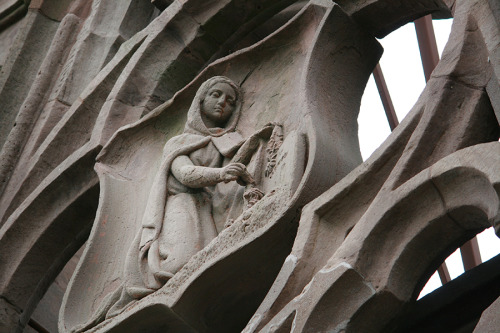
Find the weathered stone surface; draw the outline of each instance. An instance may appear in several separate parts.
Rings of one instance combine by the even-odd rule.
[[[74,5],[79,1],[71,0],[58,0],[60,1],[52,0],[31,0],[29,4],[29,9],[36,9],[40,11],[44,15],[53,20],[60,21],[74,8]]]
[[[136,6],[132,0],[128,6],[115,6],[109,2],[96,2],[90,17],[85,20],[89,10],[84,6],[75,6],[76,13],[70,12],[62,22],[41,67],[45,70],[39,73],[17,117],[18,125],[9,134],[9,141],[2,150],[2,166],[0,174],[4,182],[10,181],[0,201],[0,209],[3,213],[3,221],[7,218],[15,207],[38,185],[42,178],[39,171],[35,177],[29,175],[30,168],[25,165],[32,165],[40,145],[55,126],[48,127],[44,124],[47,118],[61,120],[62,113],[58,104],[65,104],[68,108],[99,71],[114,54],[121,43],[146,25],[153,13],[153,6]],[[113,16],[111,21],[102,21],[101,16]],[[140,19],[128,19],[133,11]],[[59,150],[67,155],[71,150]],[[26,177],[31,178],[24,182],[24,189],[22,185]],[[93,57],[88,57],[86,53],[91,53]],[[85,123],[79,119],[81,127]],[[93,3],[86,2],[88,7]],[[45,167],[45,172],[51,171]]]
[[[22,25],[21,21],[11,25],[5,30],[0,33],[0,43],[2,43],[2,45],[9,45],[5,47],[0,48],[0,68],[3,67],[10,50],[10,46],[13,45],[17,34],[19,31]]]
[[[500,256],[497,256],[471,269],[429,294],[416,301],[412,301],[404,307],[402,315],[384,329],[388,332],[406,332],[410,333],[423,332],[450,332],[459,331],[472,332],[478,322],[482,312],[494,302],[500,292],[498,263],[500,263]]]
[[[2,66],[0,80],[0,102],[3,106],[0,115],[0,146],[4,146],[8,134],[13,127],[19,109],[29,91],[30,86],[25,82],[32,82],[39,71],[39,66],[44,56],[46,51],[49,47],[53,36],[58,26],[58,22],[52,21],[36,11],[29,11],[25,18],[20,23],[20,27],[13,44],[10,48],[10,52]],[[6,179],[2,179],[1,189],[5,186]],[[2,158],[2,165],[7,162]]]
[[[116,258],[112,265],[104,264],[111,253],[124,253],[129,248],[144,210],[144,200],[136,200],[149,192],[134,183],[157,184],[152,178],[159,162],[164,132],[170,137],[178,132],[184,114],[197,86],[210,75],[222,74],[232,78],[244,91],[244,103],[237,129],[245,138],[270,121],[283,125],[284,141],[276,155],[276,168],[271,179],[259,184],[266,195],[196,255],[157,292],[140,299],[124,310],[102,322],[93,330],[100,331],[124,329],[121,322],[127,318],[142,318],[155,309],[167,305],[188,325],[199,331],[240,331],[263,297],[290,248],[297,208],[338,180],[361,161],[356,136],[352,136],[357,126],[355,121],[363,88],[380,52],[374,39],[357,28],[337,5],[313,2],[285,26],[261,42],[213,64],[171,100],[138,123],[119,132],[99,159],[98,169],[101,174],[104,195],[86,256],[78,270],[61,313],[60,331],[67,331],[87,318],[107,301],[103,297],[125,281],[120,268],[124,263],[124,257]],[[95,282],[91,287],[92,293],[99,296],[98,302],[90,293],[83,306],[82,288],[88,288],[89,277]],[[338,41],[328,47],[322,42],[338,36]],[[330,95],[325,96],[319,87],[330,86]],[[117,236],[124,241],[118,245],[111,240]],[[332,77],[345,77],[344,81],[332,81]],[[219,281],[216,285],[208,283],[209,279]],[[271,71],[276,75],[270,77],[264,74]],[[140,161],[154,161],[147,166]],[[126,194],[133,188],[136,195]],[[324,154],[325,150],[336,153]],[[302,146],[307,141],[308,149]]]
[[[72,35],[78,27],[78,19],[74,15],[70,15],[62,22],[60,27],[56,33],[55,40],[48,52],[47,56],[42,64],[43,71],[38,71],[35,81],[21,107],[21,111],[17,115],[15,121],[15,126],[11,129],[6,141],[1,150],[2,161],[0,173],[3,177],[2,189],[9,190],[8,179],[10,177],[16,162],[22,159],[23,149],[30,134],[37,121],[40,112],[39,107],[46,101],[47,93],[47,86],[49,86],[53,75],[57,72],[61,63],[59,61],[63,59],[65,50],[68,46],[68,39],[71,43]],[[5,200],[7,196],[5,194],[1,197]],[[33,137],[37,137],[36,132]],[[28,146],[27,150],[30,150]]]
[[[76,101],[57,126],[53,127],[51,135],[47,134],[47,138],[30,157],[27,163],[18,166],[17,174],[11,177],[12,188],[4,192],[2,202],[5,220],[12,212],[40,182],[48,173],[66,158],[70,153],[79,148],[87,142],[92,131],[92,125],[95,120],[100,109],[117,79],[116,75],[122,72],[123,68],[142,41],[146,32],[129,41],[127,45],[100,75],[82,96],[81,100]],[[171,23],[172,14],[180,9],[176,8],[173,12],[167,13],[150,28],[151,39],[143,47],[147,49],[146,45],[150,45],[153,49],[146,53],[152,60],[139,62],[135,59],[131,66],[140,66],[142,72],[145,66],[154,66],[148,73],[160,79],[179,84],[179,78],[170,81],[168,76],[157,76],[157,67],[164,63],[157,61],[161,59],[168,62],[172,61],[172,57],[177,55],[168,44],[163,43],[157,38],[165,38],[160,32],[164,24],[175,32],[179,23],[185,21],[185,14],[181,12],[175,20]],[[96,129],[93,142],[89,144],[87,149],[91,149],[105,142],[117,128],[129,122],[136,120],[144,113],[145,106],[134,106],[128,111],[116,107],[120,105],[130,108],[128,104],[123,105],[118,99],[111,98],[108,106],[104,108]],[[196,21],[190,21],[193,25],[189,28],[185,25],[183,29],[191,29],[192,39],[198,35],[196,30],[199,26]],[[19,157],[12,148],[12,152],[4,163],[12,163],[12,159]],[[161,47],[163,52],[171,55],[165,58],[161,58],[155,49]],[[130,79],[127,84],[134,90],[138,87],[136,80]],[[161,102],[153,95],[148,95],[147,99],[153,98],[154,107]],[[4,177],[8,176],[10,167],[4,167]],[[107,115],[112,105],[116,115]],[[127,69],[122,76],[134,76]],[[188,61],[183,68],[192,67],[193,63]],[[248,20],[256,12],[254,8],[254,13],[250,12],[248,17],[241,17]],[[183,10],[192,12],[189,6],[184,6]],[[237,29],[239,24],[229,23],[233,24],[232,29]],[[125,96],[133,96],[129,89]],[[178,62],[173,62],[171,66],[178,67]],[[201,40],[207,37],[202,36],[194,41]],[[192,50],[188,50],[187,56],[191,55]],[[66,148],[60,149],[62,142]],[[196,66],[203,66],[203,61]],[[171,89],[178,89],[177,85]],[[189,76],[185,80],[187,84]],[[109,126],[109,120],[113,125]],[[135,110],[132,114],[130,110]]]
[[[422,277],[431,273],[430,265],[454,249],[456,243],[467,239],[471,232],[476,232],[492,224],[498,217],[498,175],[500,171],[495,157],[498,143],[475,147],[479,143],[498,139],[498,126],[484,88],[488,81],[488,53],[482,36],[466,28],[470,12],[460,6],[455,13],[462,13],[455,19],[454,34],[439,65],[416,106],[403,122],[371,158],[336,185],[305,208],[292,252],[270,292],[246,328],[247,332],[262,331],[285,324],[293,316],[292,332],[313,331],[320,325],[320,317],[327,321],[323,327],[354,332],[363,331],[362,327],[371,331],[383,331],[383,323],[390,320],[386,312],[396,313],[422,285]],[[347,324],[340,314],[336,317],[316,315],[309,305],[318,302],[327,289],[312,290],[322,271],[345,264],[354,268],[374,290],[374,297],[365,299]],[[465,199],[458,188],[469,189],[471,196]],[[386,316],[374,315],[376,308],[384,308]],[[466,146],[473,146],[456,155],[446,156]],[[344,306],[352,303],[343,298],[336,300]],[[359,290],[353,281],[352,290]],[[472,61],[466,59],[474,59],[474,65],[466,66]],[[332,277],[330,285],[337,281]],[[462,1],[461,6],[470,5]]]
[[[0,329],[5,332],[11,331],[13,327],[17,325],[18,320],[21,310],[5,299],[6,298],[0,297]]]
[[[77,152],[64,163],[59,165],[68,155],[72,151],[70,146],[62,150],[60,149],[61,145],[66,145],[70,143],[77,149],[82,142],[86,142],[86,137],[82,131],[84,129],[89,133],[92,129],[81,124],[88,122],[88,110],[95,112],[99,112],[100,108],[116,79],[113,75],[121,72],[124,67],[119,67],[124,64],[130,59],[129,56],[136,50],[135,46],[142,41],[143,36],[139,36],[134,46],[134,41],[130,41],[131,49],[125,47],[113,65],[109,65],[107,70],[102,73],[102,80],[96,79],[96,85],[93,87],[99,87],[97,91],[89,88],[87,95],[83,95],[82,99],[77,101],[75,109],[80,111],[79,118],[66,114],[64,118],[55,127],[40,146],[31,159],[38,167],[31,172],[32,176],[25,180],[13,182],[15,187],[19,188],[20,182],[26,186],[18,198],[21,203],[24,200],[23,197],[29,194],[31,190],[38,186],[39,190],[35,190],[35,193],[42,193],[45,191],[51,191],[51,189],[46,187],[52,180],[45,182],[40,182],[45,176],[57,166],[59,166],[53,174],[53,176],[59,177],[58,183],[61,189],[65,186],[73,187],[76,179],[66,178],[64,175],[66,168],[73,164],[72,160],[79,159],[83,169],[85,169],[85,161],[83,157],[88,155],[88,152],[100,147],[99,143],[94,143]],[[38,210],[36,194],[30,196],[20,210],[32,209]],[[83,180],[87,179],[91,182],[87,188],[91,188],[92,182],[98,181],[90,167],[87,169],[88,175],[82,175]],[[258,11],[257,7],[261,9],[258,4],[253,11],[249,11],[249,16],[238,17],[243,20],[250,19]],[[20,225],[26,225],[30,223],[25,221],[22,222],[18,219],[30,215],[17,214],[12,218],[20,223]],[[77,219],[73,222],[83,230],[86,223],[85,219]],[[60,134],[60,128],[65,129],[63,124],[66,124],[68,132],[62,133],[71,133],[69,137]],[[125,117],[125,123],[136,119],[144,112],[140,111],[132,119]],[[12,211],[17,208],[20,203],[16,202],[9,205],[8,209]],[[102,140],[107,140],[113,131],[110,127],[106,127],[109,131]],[[273,8],[270,12],[259,19],[264,19],[272,15],[272,10],[279,10],[279,8]],[[228,22],[232,24],[232,29],[237,29],[240,25],[236,22]],[[57,244],[51,244],[50,247],[57,246],[64,248],[64,241]],[[33,169],[33,167],[23,165],[21,170],[28,170]],[[168,12],[164,17],[168,23],[171,17]],[[124,123],[116,122],[114,126],[117,128]],[[50,224],[53,219],[51,216],[45,221]],[[61,200],[68,200],[68,197],[63,194]],[[98,128],[96,134],[100,139],[101,135]],[[151,64],[155,64],[157,59],[155,56]],[[193,11],[189,6],[184,6],[185,9]],[[156,47],[161,46],[160,44],[151,43]],[[218,6],[212,14],[217,14]],[[33,287],[37,283],[29,283]],[[5,229],[11,228],[11,222],[10,224]],[[160,21],[160,25],[165,23],[165,21]],[[228,15],[228,13],[224,13],[222,17]],[[65,241],[72,241],[71,237]],[[72,209],[81,209],[76,206]],[[124,56],[126,61],[121,61]],[[52,149],[47,151],[47,146]],[[209,19],[210,15],[204,18]],[[177,62],[173,64],[177,67]],[[14,192],[9,192],[10,196]],[[175,25],[171,26],[177,29]],[[227,32],[232,31],[229,28]],[[74,121],[68,123],[68,120]],[[64,193],[64,190],[58,193]],[[28,240],[28,237],[22,239]],[[170,49],[166,48],[165,52]],[[118,68],[114,67],[118,64]],[[134,84],[132,80],[130,84]],[[97,98],[98,103],[95,104]],[[79,108],[77,106],[85,106]],[[41,222],[39,218],[37,222]],[[75,113],[71,110],[70,113]],[[91,178],[87,177],[90,174]],[[97,200],[97,195],[94,199]],[[48,179],[55,179],[51,177]]]
[[[36,305],[64,265],[84,242],[88,234],[95,212],[97,205],[95,198],[98,192],[95,181],[77,177],[86,166],[79,164],[65,170],[63,177],[67,181],[82,181],[74,184],[73,191],[65,191],[64,196],[60,197],[59,193],[61,182],[51,179],[47,179],[48,186],[44,188],[44,193],[32,193],[38,199],[33,202],[29,209],[20,209],[14,218],[8,220],[0,232],[0,238],[4,241],[0,242],[0,264],[3,268],[0,272],[0,290],[5,297],[23,309],[23,316],[16,321],[16,327],[11,327],[10,331],[20,330],[27,322]],[[87,167],[91,167],[94,163],[96,152],[90,152],[84,159],[89,163]],[[17,255],[9,254],[7,249],[15,247]],[[39,222],[45,220],[53,220],[52,224],[46,225]],[[32,234],[30,243],[21,242]],[[78,221],[87,226],[83,228],[80,224],[70,223],[74,221]],[[18,220],[27,221],[20,224],[12,223]],[[30,255],[22,255],[23,252]]]
[[[359,24],[364,27],[376,37],[381,38],[408,22],[412,21],[420,17],[431,13],[435,16],[440,18],[451,17],[448,1],[442,0],[435,1],[433,0],[422,0],[418,1],[404,0],[400,1],[386,0],[369,0],[357,1],[341,0],[337,2]]]
[[[473,331],[476,333],[492,333],[498,331],[498,327],[500,327],[500,320],[499,316],[500,310],[500,298],[498,298],[492,305],[485,310],[479,322]]]
[[[284,332],[342,330],[355,332],[382,331],[416,293],[439,262],[460,243],[487,226],[498,223],[498,143],[482,143],[498,140],[499,62],[499,6],[497,1],[368,0],[338,1],[342,10],[322,17],[331,1],[299,2],[272,18],[293,1],[181,1],[172,3],[160,14],[149,2],[136,0],[119,7],[113,1],[32,1],[31,22],[17,34],[47,38],[37,54],[27,43],[13,49],[3,63],[0,98],[17,105],[5,109],[7,121],[22,120],[10,134],[9,147],[2,152],[0,216],[0,299],[8,300],[9,315],[0,317],[1,330],[20,332],[49,284],[88,233],[98,197],[97,178],[92,169],[95,157],[110,138],[115,137],[101,156],[102,202],[127,206],[113,222],[113,211],[100,210],[89,250],[73,282],[77,292],[66,298],[72,312],[66,322],[81,323],[75,316],[86,317],[119,282],[120,259],[108,265],[109,258],[122,258],[135,231],[125,222],[142,214],[135,201],[148,192],[140,187],[143,164],[158,161],[165,138],[179,134],[184,123],[182,106],[190,102],[198,84],[211,76],[225,74],[244,86],[253,117],[242,119],[241,127],[251,133],[279,114],[293,115],[311,107],[303,116],[287,118],[282,149],[277,151],[275,179],[264,186],[291,181],[296,198],[280,192],[256,202],[251,217],[238,219],[185,265],[161,290],[137,302],[131,310],[101,324],[94,331],[239,331],[257,308],[257,312],[244,330]],[[431,12],[436,17],[449,16],[452,11],[456,17],[452,36],[441,62],[415,108],[373,157],[321,196],[317,196],[360,162],[355,135],[355,116],[364,83],[373,63],[364,59],[364,35],[382,36],[410,20]],[[287,22],[302,7],[309,6],[306,14],[268,39],[258,42]],[[32,35],[45,16],[55,20],[50,34]],[[23,69],[34,82],[17,90],[14,73]],[[153,110],[180,90],[171,104],[163,105],[163,115]],[[300,208],[314,198],[314,202],[305,208],[294,240]],[[36,56],[36,62],[22,68],[27,55]],[[294,132],[288,127],[296,121],[306,124]],[[285,161],[299,159],[303,156],[299,169]],[[219,61],[215,60],[243,47],[250,47]],[[88,292],[88,280],[102,290]],[[303,68],[301,73],[279,70],[284,68]],[[138,121],[135,125],[114,134],[122,126]],[[348,118],[332,118],[338,111]],[[162,9],[169,3],[155,2]],[[135,154],[142,148],[146,155]],[[272,61],[262,64],[272,54]]]
[[[495,112],[495,116],[496,116],[498,122],[500,123],[500,84],[496,76],[492,76],[486,88],[490,101]]]
[[[8,1],[4,1],[0,6],[0,12],[2,16],[6,16],[15,8],[20,6],[21,3],[22,5],[22,1],[12,0],[6,0]]]
[[[64,293],[72,276],[80,258],[83,252],[84,245],[66,264],[61,272],[56,278],[42,298],[33,312],[31,319],[50,332],[58,332],[57,324],[59,315],[59,311],[62,301]]]
[[[26,1],[22,0],[5,0],[0,5],[0,31],[8,29],[10,27],[25,16],[28,6],[30,2],[27,0]]]
[[[395,196],[385,197],[386,204],[380,202],[367,212],[349,234],[343,243],[321,270],[316,273],[301,293],[291,300],[262,330],[277,324],[294,312],[294,331],[317,331],[318,325],[327,325],[331,329],[335,327],[355,332],[364,330],[383,331],[384,324],[392,318],[387,314],[399,311],[415,289],[421,276],[436,255],[445,251],[449,253],[445,244],[455,244],[456,240],[468,235],[465,230],[477,230],[497,219],[498,213],[498,192],[493,189],[498,187],[498,152],[500,148],[499,143],[491,143],[462,150],[446,158],[431,168],[432,184],[415,188],[419,178],[424,181],[429,175],[421,173],[398,189],[409,194],[397,194],[404,197],[417,190],[401,202],[391,202]],[[316,304],[327,292],[337,296],[345,289],[352,290],[356,296],[361,295],[360,288],[353,279],[348,287],[344,286],[337,289],[333,287],[341,278],[332,276],[327,285],[332,291],[318,283],[325,277],[324,272],[334,271],[340,267],[352,267],[363,277],[363,281],[373,290],[372,297],[368,297],[356,306],[357,297],[341,298],[329,297],[331,310],[338,302],[341,307],[358,306],[350,317],[350,322],[344,322],[343,312],[333,318],[333,311],[324,324],[319,318],[326,318],[311,308],[311,304]],[[450,176],[449,165],[462,165],[456,169],[472,170],[471,179],[474,183],[462,184],[461,188],[474,188],[476,181],[484,181],[483,201],[474,203],[468,202],[469,198],[462,198],[462,210],[459,220],[451,220],[446,214],[453,214],[458,209],[447,203],[454,200],[444,197],[444,208],[439,195],[433,185],[438,183],[442,193],[443,186],[442,179]],[[410,244],[406,245],[407,241],[396,241],[403,235],[412,239]],[[324,234],[326,230],[314,226],[315,234]],[[253,320],[247,330],[256,331],[255,319]],[[300,222],[307,225],[311,223],[304,214]],[[373,316],[377,309],[384,309],[383,315]],[[317,205],[316,212],[324,211],[324,205]],[[380,211],[384,205],[391,208],[389,212]],[[478,174],[483,175],[487,174],[489,178],[477,179]],[[431,249],[428,244],[442,244],[439,248],[435,245]],[[311,209],[317,202],[313,201],[310,205]],[[310,261],[304,261],[303,265],[307,266]],[[370,231],[369,220],[374,229]],[[419,200],[423,206],[415,205]],[[437,213],[440,218],[432,217]],[[302,258],[298,257],[296,261],[300,262]],[[478,168],[473,172],[473,165]],[[450,193],[458,193],[450,189]]]

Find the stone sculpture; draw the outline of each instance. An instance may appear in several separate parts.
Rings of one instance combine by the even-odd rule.
[[[130,247],[123,272],[124,282],[120,287],[108,296],[89,321],[74,328],[72,332],[80,332],[93,326],[104,319],[115,316],[124,310],[129,304],[158,290],[184,266],[192,256],[202,249],[219,234],[224,227],[228,227],[244,210],[252,207],[264,194],[257,186],[256,181],[247,168],[254,154],[262,144],[269,139],[274,129],[282,129],[278,124],[268,124],[245,140],[236,130],[243,101],[243,94],[240,88],[228,78],[223,76],[215,76],[204,82],[198,90],[188,112],[186,125],[183,133],[168,140],[163,150],[163,159],[156,175],[151,189],[140,229]],[[268,157],[267,170],[273,170],[275,155]],[[282,138],[282,133],[269,143],[275,148]]]
[[[500,110],[499,4],[497,0],[459,0],[245,1],[161,0],[150,1],[124,0],[118,7],[113,0],[31,1],[29,12],[19,25],[0,32],[0,64],[0,146],[0,332],[21,332],[35,322],[55,333],[56,309],[51,318],[37,311],[52,303],[46,290],[67,261],[88,238],[84,253],[64,296],[58,325],[60,332],[83,331],[88,333],[161,332],[362,332],[425,331],[415,298],[424,282],[449,253],[486,227],[494,226],[499,234],[500,147],[498,141]],[[363,164],[358,150],[356,117],[364,86],[382,51],[376,41],[402,25],[431,12],[434,18],[456,17],[450,40],[422,95],[413,110],[372,157]],[[472,301],[452,324],[472,329],[486,305]],[[29,1],[8,1],[0,10],[0,30],[27,8]],[[484,312],[475,332],[495,331],[500,304],[497,300]],[[209,91],[217,86],[228,105],[218,108]],[[484,284],[490,304],[499,294]],[[202,226],[191,233],[190,225]],[[221,75],[231,80],[210,78]]]
[[[377,61],[381,50],[375,39],[363,32],[337,5],[312,3],[304,7],[293,20],[260,42],[211,64],[169,100],[135,123],[121,128],[104,147],[97,158],[95,169],[99,175],[101,195],[93,228],[81,260],[69,285],[61,308],[59,330],[64,333],[76,330],[91,332],[126,332],[157,330],[168,332],[237,332],[243,329],[264,298],[291,249],[301,207],[344,176],[361,162],[356,132],[359,101],[368,77]],[[226,202],[211,196],[213,211],[207,216],[216,226],[195,245],[177,229],[178,244],[190,244],[175,261],[176,251],[161,265],[162,250],[155,238],[170,238],[156,226],[166,227],[163,208],[168,212],[175,200],[196,202],[190,191],[183,200],[166,194],[167,187],[156,184],[167,184],[165,170],[171,170],[175,178],[186,165],[183,157],[178,170],[174,161],[177,155],[196,155],[211,148],[220,161],[208,166],[226,166],[228,162],[243,164],[253,180],[241,170],[234,169],[244,187],[234,181],[217,183],[221,169],[210,176],[216,192],[234,197]],[[228,89],[226,96],[235,93],[234,114],[226,120],[207,119],[199,100],[207,80],[220,74],[229,77],[239,88]],[[315,48],[338,30],[353,36],[321,48]],[[171,151],[194,145],[183,152],[178,151],[166,162]],[[218,136],[209,133],[213,126],[221,128]],[[148,216],[156,217],[159,222],[148,224]],[[192,209],[178,208],[181,216]],[[325,95],[320,87],[329,87],[330,94]],[[342,77],[349,77],[349,81],[335,80]]]

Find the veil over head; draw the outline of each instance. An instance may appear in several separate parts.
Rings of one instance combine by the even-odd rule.
[[[168,181],[171,165],[174,159],[181,155],[188,155],[197,150],[207,146],[212,139],[234,131],[240,116],[243,95],[240,89],[233,81],[226,77],[222,76],[215,76],[204,82],[197,91],[188,112],[184,133],[172,138],[165,144],[162,163],[158,172],[149,196],[145,212],[142,221],[142,229],[140,233],[139,251],[139,255],[131,254],[132,262],[139,258],[143,267],[143,260],[152,243],[157,240],[163,227],[163,221],[165,214],[166,202],[173,189],[168,187],[173,185],[174,183]],[[208,128],[205,124],[202,118],[202,104],[209,89],[219,83],[225,83],[232,87],[236,95],[235,105],[233,111],[224,128]],[[148,268],[142,267],[143,276],[149,276]]]
[[[240,88],[230,79],[224,76],[216,76],[209,79],[202,84],[198,90],[188,111],[186,124],[184,129],[184,133],[188,133],[197,134],[205,136],[213,136],[218,137],[235,130],[237,124],[240,116],[242,103],[242,94]],[[234,109],[231,116],[224,127],[225,128],[207,128],[201,116],[202,108],[202,104],[209,89],[219,83],[225,83],[232,87],[236,95],[236,99]]]

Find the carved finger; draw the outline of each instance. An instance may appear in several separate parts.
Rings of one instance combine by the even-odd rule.
[[[255,184],[255,181],[250,173],[246,170],[244,170],[244,173],[240,176],[239,180],[240,178],[244,183],[244,185],[251,184]]]
[[[244,164],[240,163],[232,163],[232,165],[242,170],[245,170],[246,168],[246,166]]]
[[[232,181],[237,180],[240,178],[236,175],[227,174],[224,178],[224,183],[228,183]]]
[[[241,169],[236,167],[232,167],[227,169],[227,173],[230,174],[237,176],[238,176],[244,171]]]

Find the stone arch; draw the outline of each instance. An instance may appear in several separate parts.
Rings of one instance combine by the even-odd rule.
[[[73,186],[73,180],[66,177],[74,168],[76,176],[81,180],[81,189],[87,192],[77,194],[69,199],[62,195],[59,199],[66,207],[74,212],[82,209],[87,210],[84,203],[88,203],[88,194],[96,203],[95,177],[89,177],[93,174],[92,167],[93,161],[101,146],[118,127],[138,118],[144,114],[144,107],[135,114],[133,119],[126,118],[110,127],[106,127],[108,118],[113,118],[113,114],[95,114],[97,126],[92,121],[88,126],[88,131],[92,132],[91,144],[83,143],[76,144],[73,150],[64,153],[55,161],[47,161],[58,148],[67,138],[62,132],[74,130],[79,124],[79,118],[74,117],[72,123],[70,117],[58,123],[56,131],[51,129],[51,133],[44,142],[46,144],[40,152],[31,179],[36,186],[32,188],[34,195],[29,191],[13,205],[0,235],[5,235],[16,230],[22,226],[27,234],[20,235],[15,239],[24,244],[21,248],[28,248],[32,241],[47,245],[54,240],[34,234],[30,229],[37,221],[28,222],[22,218],[30,212],[34,212],[46,202],[43,196],[53,192],[52,186],[57,185],[64,192]],[[448,9],[442,1],[421,1],[419,6],[412,6],[413,1],[396,2],[400,9],[396,9],[395,1],[384,1],[351,1],[339,2],[351,16],[375,35],[382,36],[396,27],[421,15],[433,12],[447,14]],[[109,111],[114,110],[121,97],[126,95],[128,87],[121,88],[116,84],[120,78],[127,79],[128,75],[122,71],[128,66],[130,59],[141,46],[142,39],[138,38],[129,44],[136,43],[130,52],[122,52],[108,71],[101,70],[100,77],[87,87],[97,95],[105,90],[105,96],[99,96],[106,99],[114,88],[121,93],[109,106]],[[3,236],[0,240],[3,248],[1,266],[10,264],[10,255],[15,248],[11,242],[6,242]],[[23,259],[16,264],[21,273],[32,264],[32,251],[17,252]],[[15,286],[13,290],[27,287],[22,281],[17,279],[18,275],[14,274],[0,284],[1,288]],[[57,223],[58,219],[52,216],[43,222],[48,231],[52,225],[57,227],[54,233],[62,232],[66,226]],[[82,218],[78,222],[79,228],[72,234],[76,239],[74,245],[82,241],[77,236],[89,226],[88,218]],[[88,94],[82,103],[72,107],[75,112],[78,108],[83,113],[95,105],[91,103],[85,105],[85,101],[92,101],[93,94]],[[17,317],[23,306],[11,305],[11,301],[2,295],[1,301],[14,310],[12,319]],[[380,24],[378,14],[388,9],[387,20]],[[60,209],[55,215],[65,216],[67,209]],[[40,258],[49,258],[49,252],[44,252]],[[56,261],[48,267],[56,267],[60,262]],[[239,22],[234,27],[238,27],[245,22]],[[138,66],[137,73],[144,72]],[[150,98],[157,92],[153,89]],[[61,244],[59,250],[68,245]],[[204,67],[203,61],[198,66]],[[100,110],[104,102],[97,108]],[[39,293],[32,290],[33,295]],[[169,93],[164,93],[165,98]],[[50,269],[44,268],[46,272]]]
[[[35,112],[40,102],[37,98],[41,93],[47,94],[46,86],[54,85],[59,88],[66,86],[72,88],[75,99],[63,104],[64,111],[62,117],[46,127],[42,137],[31,132],[35,124],[30,123],[28,127],[18,126],[7,141],[12,144],[3,147],[1,173],[4,185],[2,215],[3,223],[0,233],[0,247],[2,251],[0,266],[8,268],[2,270],[0,286],[0,301],[7,314],[0,322],[0,328],[7,331],[22,330],[37,302],[62,266],[83,242],[93,219],[87,214],[95,212],[98,197],[97,178],[93,169],[95,158],[102,146],[118,128],[140,118],[156,105],[170,97],[182,83],[157,93],[155,84],[148,92],[140,92],[145,99],[152,102],[137,106],[124,103],[129,109],[120,113],[115,110],[121,103],[120,98],[127,95],[136,86],[131,77],[154,75],[156,80],[164,85],[169,75],[158,75],[154,49],[171,56],[158,64],[167,66],[166,73],[182,69],[191,71],[182,79],[187,82],[206,65],[206,59],[193,64],[189,49],[198,46],[202,48],[206,36],[215,35],[221,26],[212,24],[212,20],[221,20],[228,35],[251,21],[253,27],[261,20],[265,20],[287,5],[286,1],[278,6],[256,1],[247,16],[239,16],[234,20],[227,20],[232,12],[227,10],[227,4],[213,4],[202,13],[197,10],[199,2],[191,1],[184,6],[168,9],[152,26],[130,38],[91,82],[81,83],[80,92],[68,82],[68,72],[76,71],[74,53],[84,55],[94,49],[84,42],[72,54],[64,53],[64,69],[56,66],[48,77],[37,78],[32,100],[29,95],[23,104]],[[180,34],[190,34],[191,42],[186,45],[177,43],[177,53],[159,40],[162,31],[174,39]],[[79,22],[70,22],[70,27],[60,26],[62,33],[68,30],[73,33],[71,42],[88,33],[86,29],[71,31]],[[66,46],[56,39],[50,46],[47,61],[62,56],[54,51]],[[26,140],[29,153],[24,161],[18,158],[17,152],[27,147],[18,140]],[[40,5],[47,11],[56,13],[55,2],[45,2]],[[95,5],[88,21],[103,14]],[[234,10],[243,7],[251,9],[245,1],[232,1],[236,3]],[[27,279],[21,279],[30,269],[38,273]],[[21,111],[18,115],[29,121],[32,115]],[[144,60],[144,53],[150,60],[147,66],[135,60]],[[57,242],[52,238],[58,234],[67,236]],[[51,63],[43,63],[41,68],[46,68]],[[112,109],[105,107],[108,99]],[[219,49],[209,50],[207,56]],[[199,28],[207,34],[198,34]],[[67,93],[63,88],[56,91]],[[266,14],[258,15],[262,9]]]
[[[492,25],[494,20],[488,6],[456,1],[454,29],[442,59],[414,108],[380,148],[362,165],[333,187],[304,208],[295,244],[274,285],[245,332],[266,331],[280,326],[284,319],[294,312],[295,331],[348,330],[353,332],[364,331],[381,331],[393,317],[385,308],[400,311],[446,254],[487,226],[498,224],[498,163],[494,157],[498,143],[480,144],[498,140],[498,119],[495,115],[494,93],[485,88],[490,80],[496,81],[494,72],[497,65],[490,66],[487,56],[495,54],[494,39],[489,39],[485,25],[481,29],[469,6],[475,7]],[[448,180],[453,178],[457,186],[453,189],[460,194],[478,187],[481,199],[474,193],[460,202],[441,195]],[[440,231],[447,228],[451,233],[443,246],[430,242],[431,252],[425,249],[423,240],[440,239]],[[344,307],[338,317],[326,316],[324,308]],[[324,296],[343,295],[346,281],[350,283],[350,300]],[[425,257],[421,266],[413,269],[411,258],[420,254]],[[422,216],[409,214],[416,204],[420,205]],[[426,207],[426,203],[440,211],[436,216],[424,216],[433,210]],[[414,195],[420,202],[403,203]],[[477,153],[477,163],[473,164],[468,158]],[[468,105],[455,103],[467,99]],[[480,166],[484,158],[488,166]],[[450,170],[443,170],[447,162]],[[327,318],[323,324],[319,318]]]
[[[425,176],[425,169],[417,178],[425,181],[419,183],[404,199],[394,204],[388,212],[384,213],[363,243],[363,249],[358,252],[356,262],[353,268],[365,277],[363,282],[371,285],[376,290],[353,315],[346,331],[357,332],[376,327],[381,332],[393,316],[402,310],[405,303],[415,298],[428,277],[447,256],[460,245],[484,229],[498,222],[500,218],[498,180],[498,168],[492,166],[497,165],[499,161],[497,155],[500,150],[499,143],[489,143],[468,148],[451,155],[433,166]],[[374,319],[373,312],[379,309],[379,317]],[[412,223],[405,223],[400,219],[408,219]],[[423,195],[427,200],[418,202]],[[344,256],[341,249],[338,257]],[[470,195],[463,195],[464,191]]]

